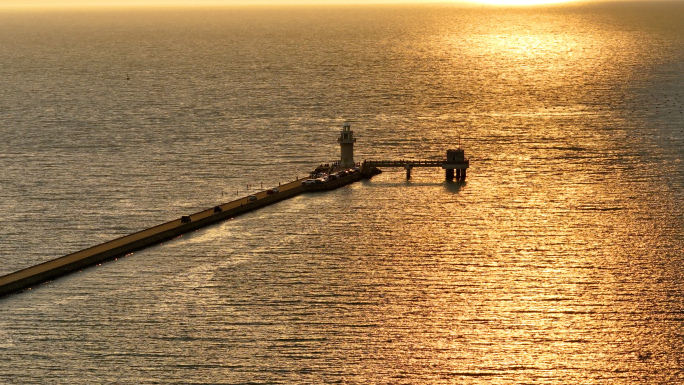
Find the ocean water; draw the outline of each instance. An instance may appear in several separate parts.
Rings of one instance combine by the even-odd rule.
[[[289,384],[300,383],[391,384],[684,384],[684,23],[683,2],[645,2],[514,9],[447,6],[366,6],[23,12],[0,12],[0,274],[5,274],[291,180],[338,156],[337,132],[347,120],[357,136],[356,159],[435,159],[461,143],[472,162],[466,183],[447,183],[441,170],[415,169],[409,182],[400,169],[330,192],[303,195],[0,300],[0,384]]]

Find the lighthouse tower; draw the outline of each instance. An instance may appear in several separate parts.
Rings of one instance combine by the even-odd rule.
[[[353,147],[356,140],[353,136],[353,132],[349,123],[345,123],[342,128],[340,132],[340,136],[338,137],[338,141],[340,144],[341,153],[340,164],[340,168],[351,168],[355,166],[353,154]]]

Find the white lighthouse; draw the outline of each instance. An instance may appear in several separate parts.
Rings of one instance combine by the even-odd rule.
[[[340,168],[351,168],[355,166],[354,158],[353,153],[353,147],[356,140],[353,135],[353,132],[349,123],[345,123],[342,128],[340,132],[340,136],[338,137],[338,141],[340,144],[341,153],[340,164]]]

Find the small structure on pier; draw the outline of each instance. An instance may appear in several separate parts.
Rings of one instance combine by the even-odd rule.
[[[459,149],[453,149],[447,150],[446,159],[443,163],[441,167],[446,170],[445,172],[447,180],[454,180],[454,178],[458,181],[462,181],[466,179],[466,171],[469,166],[469,160],[465,156],[464,151],[459,145]]]
[[[342,129],[338,138],[338,142],[340,143],[341,155],[339,167],[342,168],[351,168],[355,166],[353,150],[354,143],[356,142],[356,138],[354,138],[350,123],[344,123]]]

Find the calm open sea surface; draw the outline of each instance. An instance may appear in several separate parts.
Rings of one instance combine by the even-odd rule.
[[[684,3],[674,3],[591,5],[513,10],[427,6],[397,7],[250,8],[203,10],[138,10],[0,14],[0,274],[5,274],[245,195],[250,191],[288,181],[339,155],[336,137],[343,122],[350,121],[357,137],[356,159],[437,159],[461,140],[472,161],[467,183],[446,183],[441,170],[415,169],[409,182],[401,169],[332,192],[304,195],[0,300],[0,384],[166,383],[171,384],[307,383],[442,384],[664,384],[684,382]]]

